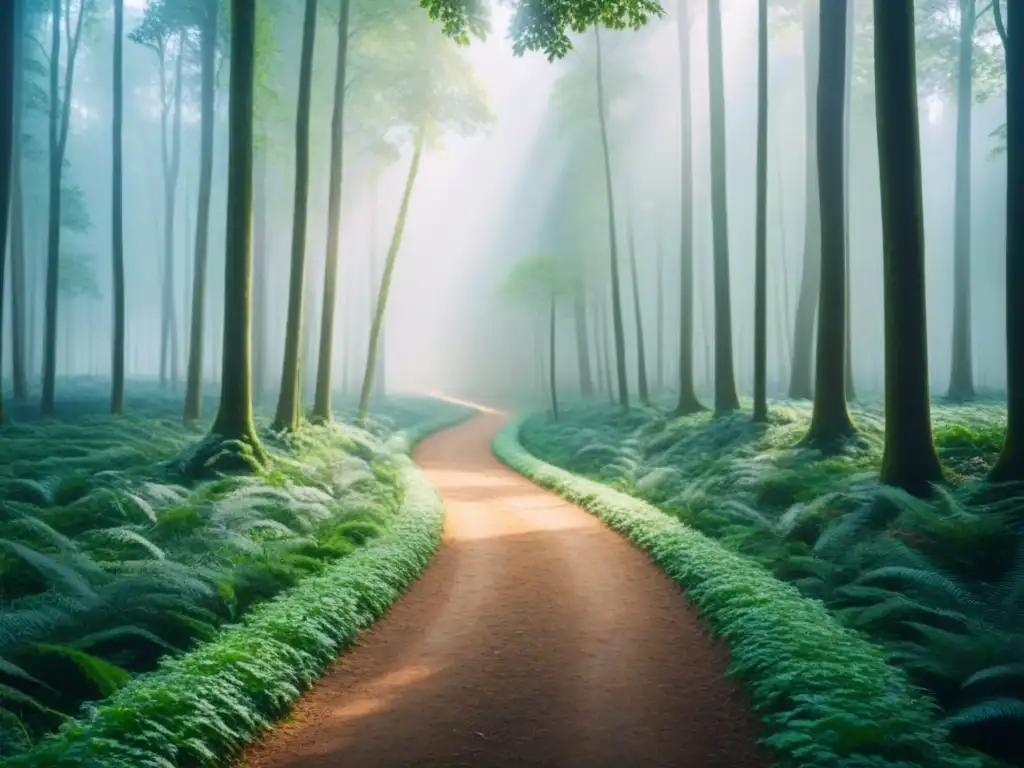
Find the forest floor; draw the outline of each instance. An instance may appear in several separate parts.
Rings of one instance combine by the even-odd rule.
[[[722,643],[710,639],[695,610],[681,598],[678,588],[640,552],[589,514],[530,482],[493,459],[490,442],[506,418],[490,413],[426,439],[413,455],[445,500],[445,533],[441,548],[424,575],[297,704],[290,718],[247,750],[246,763],[255,768],[311,768],[341,764],[387,766],[558,765],[583,768],[607,766],[762,766],[768,764],[755,746],[757,723],[736,683],[724,678],[728,655]]]
[[[254,476],[224,476],[198,483],[183,482],[168,463],[203,436],[203,425],[188,429],[180,424],[180,396],[144,382],[130,382],[129,415],[109,418],[102,382],[60,382],[61,420],[40,420],[36,403],[15,404],[11,423],[0,428],[0,759],[21,753],[80,711],[82,703],[104,700],[168,657],[177,657],[224,634],[220,630],[381,537],[403,513],[404,499],[399,477],[407,448],[390,440],[404,430],[415,431],[458,419],[467,409],[425,398],[392,398],[371,414],[366,430],[346,425],[355,403],[339,402],[337,424],[309,426],[292,437],[268,433],[265,416],[257,419],[272,460],[267,470]]]
[[[769,424],[753,424],[748,411],[718,418],[707,412],[679,418],[671,415],[672,404],[626,411],[614,405],[569,404],[556,422],[547,414],[535,414],[524,422],[519,434],[524,449],[541,460],[638,497],[730,549],[756,561],[807,596],[822,601],[840,621],[885,648],[889,659],[935,699],[954,740],[1020,766],[1024,761],[1018,738],[1024,714],[1024,489],[1003,488],[997,495],[984,478],[999,452],[1005,425],[1005,408],[997,403],[932,404],[934,437],[948,482],[927,501],[878,483],[885,423],[879,404],[857,404],[850,407],[860,438],[839,455],[827,457],[796,445],[809,427],[810,403],[773,402]]]

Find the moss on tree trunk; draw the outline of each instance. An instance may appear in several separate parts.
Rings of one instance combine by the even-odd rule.
[[[928,377],[924,235],[915,57],[914,5],[912,0],[874,0],[876,109],[882,207],[885,338],[885,443],[880,480],[917,495],[928,495],[931,484],[942,480],[941,470],[932,439]]]

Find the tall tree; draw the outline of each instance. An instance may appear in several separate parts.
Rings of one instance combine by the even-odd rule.
[[[25,63],[26,11],[24,3],[13,2],[14,20],[14,73],[13,90],[14,107],[12,140],[10,222],[10,263],[12,394],[17,401],[28,397],[28,386],[26,302],[26,279],[24,205],[22,164],[23,156],[23,120],[25,109]]]
[[[124,0],[114,0],[113,103],[112,138],[112,269],[113,328],[111,410],[114,415],[124,414],[125,343],[125,282],[124,259],[123,204],[123,69]]]
[[[814,398],[811,424],[804,441],[826,451],[838,450],[854,432],[846,402],[846,265],[844,151],[845,80],[848,0],[830,0],[823,4],[820,13],[819,80],[816,112],[821,236],[821,260]]]
[[[1024,47],[1020,44],[1024,31],[1024,14],[1011,12],[1003,14],[1001,0],[995,0],[993,7],[996,23],[1006,51],[1006,142],[1007,188],[1006,195],[1007,225],[1005,263],[1007,374],[1007,430],[1002,450],[990,478],[996,482],[1024,480],[1024,307],[1019,299],[1024,293],[1024,218],[1019,215],[1024,198]]]
[[[711,191],[713,239],[715,316],[714,320],[715,364],[714,398],[716,414],[739,409],[733,364],[729,262],[726,153],[726,126],[720,0],[707,0],[710,97],[710,152],[712,187]]]
[[[755,228],[755,286],[754,309],[754,353],[753,420],[761,422],[768,421],[767,399],[767,182],[768,50],[768,23],[767,0],[758,0],[758,109],[756,186],[757,204]]]
[[[251,300],[252,278],[251,235],[253,156],[253,123],[256,9],[254,0],[231,0],[231,44],[230,49],[228,178],[225,253],[224,315],[221,371],[221,390],[218,410],[209,435],[185,459],[185,471],[195,476],[220,467],[236,469],[254,468],[265,464],[267,456],[254,427],[251,392]]]
[[[57,344],[59,275],[61,262],[60,236],[62,223],[61,212],[63,166],[69,128],[75,65],[85,17],[90,10],[91,0],[79,0],[76,18],[72,25],[72,0],[66,0],[63,11],[64,33],[68,44],[63,82],[63,101],[61,97],[61,75],[62,0],[53,0],[51,7],[51,38],[49,80],[49,191],[43,373],[41,408],[43,415],[53,415],[56,372],[56,348]]]
[[[330,173],[327,222],[328,226],[323,295],[321,307],[321,324],[316,383],[312,416],[314,421],[330,421],[332,417],[331,389],[332,385],[333,348],[341,215],[342,176],[344,129],[344,111],[348,53],[350,6],[351,0],[340,0],[339,9],[332,120],[331,129]]]
[[[846,396],[848,401],[856,400],[853,369],[851,307],[850,237],[851,229],[850,207],[851,187],[851,167],[850,162],[851,152],[852,109],[855,30],[856,0],[849,0],[847,16],[846,44],[845,110],[844,119],[844,178],[845,182],[844,197],[844,219],[846,274],[846,336],[845,340],[846,356]]]
[[[679,395],[676,412],[681,415],[699,411],[704,408],[696,396],[694,376],[694,276],[693,253],[693,183],[691,93],[691,23],[689,15],[689,0],[678,0],[679,4],[676,16],[679,46],[681,91],[680,95],[681,115],[680,139],[681,143],[680,282],[680,322],[678,383]]]
[[[295,137],[295,174],[290,276],[284,354],[278,404],[273,424],[274,430],[298,430],[301,396],[299,371],[302,337],[303,301],[305,275],[306,237],[308,210],[310,107],[311,103],[312,69],[316,26],[317,0],[306,0],[302,38]]]
[[[4,304],[7,240],[14,140],[14,121],[15,99],[14,87],[15,67],[15,37],[18,33],[14,3],[0,4],[0,362],[3,358],[2,351]],[[4,411],[2,391],[0,391],[0,425],[4,420]]]
[[[805,73],[806,178],[805,227],[804,252],[800,285],[797,300],[789,393],[790,398],[810,399],[813,394],[812,382],[815,317],[820,287],[821,243],[821,230],[817,160],[816,102],[819,92],[818,84],[819,34],[819,0],[803,0],[804,69]]]
[[[876,111],[882,208],[885,335],[885,440],[881,480],[921,496],[930,492],[930,484],[941,480],[941,470],[932,439],[928,377],[924,241],[913,0],[874,0]]]
[[[200,175],[192,277],[191,319],[188,362],[186,376],[186,391],[183,417],[186,424],[198,420],[202,414],[203,368],[203,351],[205,335],[205,304],[208,264],[210,212],[213,167],[216,81],[216,57],[218,30],[218,0],[200,0],[201,107]]]
[[[641,305],[635,242],[631,216],[627,221],[628,252],[629,260],[637,346],[638,395],[642,404],[646,405],[650,403],[643,329],[643,317]]]

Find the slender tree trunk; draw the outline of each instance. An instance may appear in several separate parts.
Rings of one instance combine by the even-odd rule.
[[[844,196],[845,188],[843,151],[844,133],[847,0],[830,0],[822,5],[820,16],[820,83],[817,104],[817,143],[822,237],[820,250],[822,255],[818,315],[815,388],[811,424],[804,441],[826,451],[836,451],[855,432],[846,403],[846,266],[844,222],[845,214]]]
[[[267,211],[267,180],[268,170],[267,151],[265,146],[256,146],[254,150],[253,243],[254,298],[253,311],[253,381],[254,403],[261,404],[265,401],[269,364],[268,314],[270,309],[268,293]]]
[[[15,95],[15,39],[19,32],[14,3],[0,4],[0,373],[2,373],[3,349],[3,327],[7,240],[9,217],[11,182],[15,140],[14,129]],[[0,425],[5,419],[2,390],[2,375],[0,375]]]
[[[1006,114],[1007,137],[1006,143],[1007,189],[1006,280],[1007,408],[1007,429],[1002,451],[990,477],[995,482],[1024,480],[1024,303],[1019,298],[1024,295],[1024,218],[1020,214],[1024,196],[1024,89],[1024,47],[1020,42],[1024,37],[1024,16],[1019,11],[1006,13],[1004,22],[1000,0],[992,5],[1000,32],[1004,39],[1006,66]]]
[[[585,311],[589,311],[590,317],[589,326],[591,330],[595,361],[596,387],[596,392],[603,395],[606,391],[606,381],[607,375],[603,353],[603,347],[600,323],[600,316],[597,300],[585,302]]]
[[[323,298],[321,309],[321,329],[316,386],[312,416],[314,421],[331,421],[331,385],[337,280],[342,181],[344,105],[347,64],[350,0],[340,0],[332,128],[328,213],[328,225]]]
[[[817,70],[819,43],[818,19],[819,15],[818,0],[804,0],[804,37],[806,116],[806,210],[804,252],[801,279],[797,303],[789,394],[791,398],[810,399],[813,394],[812,381],[815,316],[819,293],[821,256],[820,251],[820,221],[816,137],[816,103],[818,95],[818,77]]]
[[[385,263],[378,297],[376,303],[374,319],[370,334],[368,354],[360,395],[356,419],[360,426],[365,424],[371,394],[380,336],[384,321],[393,273],[405,226],[411,195],[419,169],[425,140],[425,131],[421,128],[416,135],[412,159],[401,201],[397,219]]]
[[[376,298],[379,287],[379,282],[377,250],[377,204],[379,192],[379,177],[380,171],[375,162],[375,166],[371,175],[370,192],[370,230],[369,265],[370,285],[369,302],[371,309],[369,319],[371,329],[376,307]],[[381,353],[378,357],[376,369],[374,375],[374,397],[383,398],[386,394],[386,318],[382,325],[380,343]]]
[[[597,107],[601,136],[608,215],[613,328],[616,358],[616,370],[619,393],[619,403],[624,407],[629,407],[629,402],[624,329],[618,263],[617,238],[615,223],[615,212],[609,143],[605,107],[601,42],[599,30],[594,26],[597,61]]]
[[[928,378],[924,237],[915,61],[914,0],[874,0],[876,108],[882,207],[885,329],[885,443],[880,480],[917,495],[929,494],[931,483],[941,481],[942,473],[932,440]]]
[[[767,0],[758,0],[758,103],[756,189],[757,203],[755,229],[754,352],[753,399],[753,420],[760,422],[768,421],[767,399],[767,165],[768,89],[768,22]]]
[[[715,342],[715,410],[717,414],[739,409],[733,364],[729,262],[725,117],[725,104],[720,0],[708,0],[708,37],[710,89],[710,112],[712,196],[712,217],[714,248]]]
[[[656,353],[655,388],[660,393],[664,391],[665,381],[665,358],[664,351],[665,347],[664,322],[664,292],[663,288],[664,278],[663,250],[659,239],[656,249]]]
[[[15,400],[22,400],[28,397],[28,378],[26,360],[26,285],[24,211],[22,181],[23,130],[22,126],[24,110],[24,64],[25,10],[23,4],[15,2],[13,10],[14,15],[13,50],[13,81],[12,88],[13,106],[11,176],[10,230],[11,322],[12,393]]]
[[[846,41],[845,111],[844,118],[844,219],[846,274],[846,336],[845,340],[846,360],[846,401],[851,402],[856,399],[852,358],[852,329],[851,314],[852,310],[851,293],[851,226],[850,207],[851,185],[851,161],[853,70],[853,58],[855,39],[855,28],[856,0],[848,0],[849,4],[847,14]]]
[[[220,452],[219,442],[225,441],[245,445],[247,464],[266,462],[266,455],[254,428],[251,393],[251,295],[252,279],[251,240],[255,24],[256,10],[253,0],[231,0],[231,29],[228,178],[225,255],[224,313],[221,374],[221,395],[209,442],[215,452]]]
[[[592,398],[594,393],[594,386],[591,369],[588,328],[585,293],[581,283],[574,291],[572,298],[576,340],[577,356],[581,395],[586,398]]]
[[[598,318],[597,324],[600,338],[599,344],[602,350],[604,363],[604,379],[609,401],[614,403],[617,399],[613,383],[612,366],[612,357],[608,332],[607,305],[604,298],[597,304]]]
[[[553,292],[550,300],[549,323],[549,381],[553,420],[558,421],[559,417],[559,407],[557,393],[556,372],[556,296]]]
[[[217,0],[204,3],[205,17],[201,43],[201,133],[199,197],[197,210],[191,307],[191,326],[185,402],[183,415],[185,423],[191,423],[201,418],[203,387],[203,350],[205,334],[205,311],[210,211],[213,165],[215,109],[216,48],[218,29],[217,16],[218,4]]]
[[[114,0],[113,107],[112,151],[112,273],[113,318],[111,414],[122,415],[124,410],[125,324],[125,291],[123,213],[123,72],[124,0]]]
[[[60,253],[62,171],[70,120],[71,100],[75,64],[85,13],[84,0],[80,8],[73,33],[70,18],[64,18],[65,33],[69,40],[64,74],[63,103],[60,92],[61,0],[53,0],[51,7],[50,95],[49,128],[49,207],[46,283],[43,375],[41,410],[44,417],[53,415],[55,390],[58,319],[58,300]]]
[[[960,31],[957,88],[954,236],[953,323],[951,367],[948,397],[956,402],[974,399],[971,329],[971,143],[973,53],[976,8],[974,0],[960,0]]]
[[[309,171],[309,145],[312,67],[317,11],[317,0],[305,0],[305,7],[301,53],[295,140],[295,175],[289,292],[283,364],[277,409],[272,429],[295,431],[299,428],[299,405],[301,398],[299,371],[302,338],[303,298],[305,283],[305,269]]]
[[[638,392],[641,403],[648,406],[650,403],[643,331],[643,320],[640,299],[639,282],[634,238],[631,217],[627,222],[627,226],[629,246],[629,259],[637,341]]]
[[[693,227],[692,113],[691,62],[689,0],[680,0],[677,15],[681,84],[681,131],[681,201],[680,224],[681,229],[680,262],[680,308],[679,365],[678,376],[679,394],[676,413],[682,415],[699,411],[704,408],[696,396],[694,370],[694,292]]]
[[[184,32],[179,39],[179,47],[176,59],[174,79],[173,116],[170,155],[164,154],[164,280],[162,296],[164,319],[164,329],[162,335],[162,366],[161,385],[166,384],[168,369],[171,389],[176,390],[178,382],[178,334],[175,301],[175,234],[177,186],[180,164],[182,89],[182,69],[184,54]]]

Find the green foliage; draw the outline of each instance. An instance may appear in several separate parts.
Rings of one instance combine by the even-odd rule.
[[[573,278],[570,268],[562,257],[557,254],[549,252],[537,252],[520,260],[514,264],[500,285],[499,290],[500,295],[509,301],[547,308],[554,297],[565,295],[572,290]]]
[[[957,739],[972,745],[986,733],[1002,737],[1020,718],[1008,701],[1024,701],[1024,681],[1007,671],[1024,662],[1024,627],[1019,620],[1024,603],[1024,537],[1012,514],[1019,498],[991,502],[980,482],[999,453],[1005,417],[1000,406],[932,406],[937,448],[957,488],[939,491],[931,503],[877,484],[884,426],[878,407],[862,406],[855,410],[862,441],[836,458],[793,447],[809,422],[810,406],[779,403],[766,429],[740,415],[716,420],[705,414],[669,420],[655,411],[625,414],[617,409],[586,407],[570,409],[558,427],[538,418],[527,422],[521,436],[527,448],[537,455],[641,498],[731,549],[758,561],[808,596],[822,601],[845,623],[884,645],[894,660],[937,699]],[[978,673],[986,685],[967,682]]]
[[[985,759],[950,745],[947,734],[952,723],[935,720],[935,705],[916,688],[903,671],[889,664],[881,648],[863,639],[857,631],[843,627],[821,602],[807,598],[760,566],[647,503],[538,460],[518,441],[522,420],[516,420],[497,436],[493,450],[501,460],[541,485],[586,508],[649,553],[658,565],[680,585],[730,651],[730,673],[740,678],[763,722],[762,742],[778,766],[898,766],[961,767],[986,765]],[[617,416],[620,425],[629,418],[640,421],[623,462],[635,471],[633,457],[669,425],[663,418]],[[732,444],[742,439],[735,421],[724,428]],[[988,705],[992,711],[1011,711],[1012,705],[1004,701]],[[677,446],[664,438],[657,447],[662,453]],[[537,432],[539,417],[523,430]]]
[[[4,427],[0,454],[0,602],[0,757],[19,752],[76,713],[82,703],[105,698],[140,673],[154,669],[161,660],[220,637],[218,628],[246,616],[267,601],[330,572],[335,562],[385,539],[406,519],[402,484],[409,471],[403,455],[422,435],[464,417],[470,410],[434,400],[395,400],[363,430],[341,424],[307,427],[296,437],[268,436],[273,464],[260,476],[224,476],[190,487],[174,484],[159,462],[180,452],[193,437],[176,422],[148,418],[87,418],[78,423],[17,424]]]
[[[573,47],[569,32],[582,32],[593,26],[600,25],[613,29],[639,29],[651,19],[661,17],[664,12],[658,0],[513,0],[507,3],[513,7],[513,16],[508,34],[516,55],[522,55],[527,51],[541,51],[551,60],[564,57]],[[420,6],[426,9],[431,19],[441,24],[444,32],[461,44],[468,44],[471,35],[482,36],[486,30],[486,0],[420,0]]]
[[[61,731],[30,752],[8,762],[10,766],[97,768],[132,768],[179,765],[213,766],[239,754],[243,746],[283,713],[339,652],[352,644],[358,632],[371,624],[425,567],[441,538],[444,508],[432,487],[408,459],[398,459],[397,477],[404,500],[404,511],[387,531],[347,557],[302,581],[298,587],[252,610],[240,623],[226,629],[211,641],[182,656],[163,660],[154,673],[133,679],[104,702],[65,724]]]

